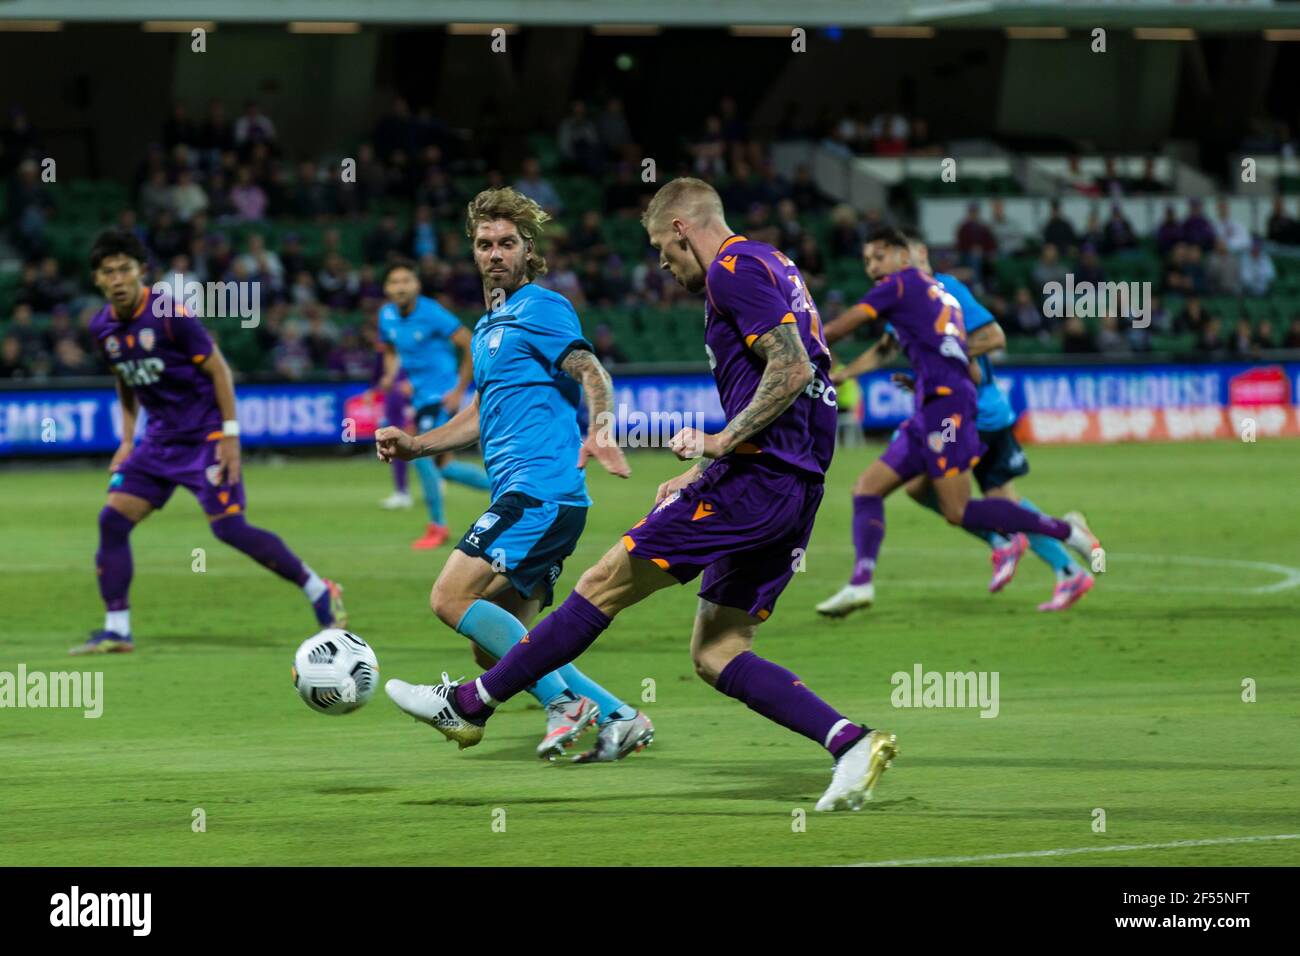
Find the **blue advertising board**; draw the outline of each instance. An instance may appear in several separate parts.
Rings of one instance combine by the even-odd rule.
[[[1300,391],[1300,363],[1243,363],[998,366],[997,379],[1016,412],[1098,411],[1107,409],[1224,407],[1257,404],[1293,406]],[[252,448],[327,445],[370,438],[378,410],[364,383],[287,383],[266,385],[242,385],[237,390],[243,444]],[[120,413],[112,387],[95,389],[0,390],[0,456],[112,452],[120,442]],[[699,373],[615,377],[615,403],[620,431],[644,428],[667,434],[687,425],[717,432],[726,422],[711,375]],[[893,385],[887,368],[862,376],[861,421],[867,429],[891,429],[912,412],[912,394]]]
[[[101,389],[0,391],[0,455],[111,453],[121,441],[121,416],[114,388]],[[297,446],[337,444],[343,442],[346,403],[368,391],[364,383],[245,385],[237,389],[242,444],[249,447]]]

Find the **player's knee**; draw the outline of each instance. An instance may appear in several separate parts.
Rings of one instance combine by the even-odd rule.
[[[711,659],[706,654],[695,654],[692,661],[696,676],[711,686],[716,686],[716,682],[721,671]]]
[[[452,629],[456,628],[472,600],[467,601],[463,595],[453,593],[439,582],[431,589],[429,605],[431,610],[438,619]]]
[[[961,526],[965,509],[965,502],[960,504],[952,503],[942,503],[941,508],[942,514],[946,521],[955,526]]]
[[[613,579],[613,571],[607,556],[584,572],[575,586],[575,590],[582,596],[593,603],[599,603],[599,599],[606,593]]]
[[[716,686],[718,679],[722,672],[739,651],[732,648],[720,647],[712,647],[698,650],[693,653],[693,664],[696,675],[711,686]]]

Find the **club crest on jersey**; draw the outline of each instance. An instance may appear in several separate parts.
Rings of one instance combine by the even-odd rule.
[[[491,512],[486,512],[475,523],[473,529],[475,533],[481,533],[490,529],[499,521],[500,517],[498,514]]]
[[[927,443],[930,450],[937,454],[943,451],[945,444],[942,432],[936,431],[928,434],[927,439]]]
[[[503,327],[493,328],[488,334],[487,341],[488,352],[489,356],[494,356],[498,350],[502,342],[505,330]]]
[[[655,513],[662,511],[679,499],[681,495],[681,491],[675,491],[661,502],[654,510]]]
[[[147,327],[140,330],[139,335],[139,341],[141,348],[147,351],[152,351],[155,343],[155,333],[153,329]]]
[[[121,346],[119,341],[116,336],[110,335],[105,341],[105,348],[110,357],[115,358],[119,356],[121,351]]]
[[[209,483],[214,486],[220,485],[221,481],[221,465],[215,463],[206,467],[205,471],[205,475]]]

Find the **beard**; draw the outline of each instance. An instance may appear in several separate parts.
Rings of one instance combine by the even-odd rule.
[[[504,290],[507,295],[511,294],[521,286],[526,279],[527,269],[527,260],[521,260],[514,268],[506,264],[504,273],[495,274],[489,270],[481,273],[481,279],[485,290],[490,294],[493,289],[500,288]]]

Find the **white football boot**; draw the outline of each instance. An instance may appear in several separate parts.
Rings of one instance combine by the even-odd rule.
[[[1106,573],[1105,552],[1098,539],[1090,529],[1083,514],[1077,511],[1069,511],[1062,517],[1071,527],[1071,534],[1065,542],[1085,559],[1087,569],[1097,573]]]
[[[400,709],[415,719],[430,725],[450,740],[457,742],[461,750],[478,744],[483,737],[485,721],[473,721],[461,715],[454,705],[452,698],[459,681],[451,681],[444,671],[440,685],[415,685],[396,679],[389,679],[385,685],[386,693]]]
[[[386,510],[403,510],[410,509],[413,503],[413,499],[409,493],[395,491],[391,494],[380,501],[380,507]]]
[[[614,719],[607,722],[600,728],[595,748],[572,758],[575,763],[602,762],[614,762],[636,752],[641,752],[654,741],[654,726],[647,716],[638,711],[631,719]]]
[[[537,747],[537,757],[547,760],[553,760],[563,755],[564,750],[568,748],[590,727],[596,725],[600,716],[599,706],[587,697],[577,696],[576,699],[559,698],[546,707],[547,721],[547,733]]]
[[[862,585],[847,584],[831,597],[816,605],[815,610],[820,614],[830,617],[843,617],[856,610],[870,608],[874,602],[874,583],[870,582]]]
[[[870,799],[875,786],[898,752],[896,736],[881,730],[873,730],[840,756],[835,764],[831,784],[816,804],[815,811],[822,812],[849,809],[857,811]]]

